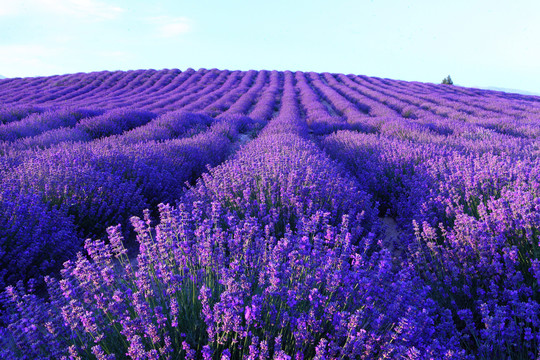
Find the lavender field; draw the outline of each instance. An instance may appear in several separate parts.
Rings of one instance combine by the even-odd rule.
[[[540,97],[354,75],[305,72],[201,70],[188,69],[82,73],[49,77],[0,79],[0,359],[540,359]]]

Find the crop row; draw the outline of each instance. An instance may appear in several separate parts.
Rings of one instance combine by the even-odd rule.
[[[160,202],[173,203],[182,193],[186,182],[194,182],[208,165],[215,165],[223,161],[234,148],[241,135],[256,130],[259,125],[249,118],[232,116],[216,119],[189,113],[169,113],[153,120],[145,125],[119,135],[105,137],[89,142],[87,138],[73,142],[73,138],[41,151],[18,151],[4,157],[4,168],[2,172],[0,199],[6,208],[2,210],[1,218],[4,225],[0,231],[3,251],[0,257],[3,284],[45,275],[54,270],[81,249],[83,238],[104,235],[106,227],[120,223],[126,225],[130,216],[140,214],[147,208],[156,209]],[[59,229],[55,224],[72,223],[65,229],[71,229],[69,235],[54,233]],[[139,118],[137,114],[131,113],[131,120]],[[107,126],[98,128],[103,133]],[[43,216],[36,216],[40,211],[44,212]],[[21,200],[28,198],[32,201]]]
[[[274,71],[225,71],[201,69],[197,71],[189,69],[183,72],[176,70],[144,70],[124,72],[102,72],[38,78],[4,79],[0,81],[0,101],[5,108],[0,111],[0,123],[11,122],[33,109],[41,107],[47,109],[68,104],[75,108],[109,109],[130,108],[160,113],[183,109],[190,112],[204,112],[215,117],[223,112],[248,115],[259,98],[267,97],[278,98],[283,90],[283,84],[275,81],[285,73]],[[533,124],[531,117],[540,115],[540,103],[535,97],[529,96],[455,87],[450,88],[432,84],[409,83],[400,81],[361,76],[325,73],[321,74],[295,72],[297,92],[301,92],[311,100],[321,104],[335,117],[355,118],[363,114],[374,117],[398,116],[423,121],[440,121],[446,119],[469,122],[474,121],[494,122],[518,119],[525,123]],[[264,114],[266,122],[272,114]],[[15,109],[10,113],[11,105],[17,105]],[[310,92],[315,92],[316,100]]]

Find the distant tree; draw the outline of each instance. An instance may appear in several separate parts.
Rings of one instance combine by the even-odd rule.
[[[442,84],[453,85],[453,82],[449,74],[447,77],[442,80]]]

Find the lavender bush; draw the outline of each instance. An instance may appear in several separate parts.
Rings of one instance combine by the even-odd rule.
[[[38,113],[43,110],[39,108],[34,106],[26,106],[22,105],[20,106],[7,106],[0,108],[0,124],[5,124],[21,120],[23,118],[33,113]]]
[[[44,276],[58,272],[62,267],[63,262],[74,256],[81,246],[82,241],[78,236],[72,219],[56,209],[51,209],[36,195],[22,193],[17,184],[4,182],[0,194],[0,285],[3,289],[8,284],[14,284],[19,281],[25,283],[31,279],[37,280],[36,285],[42,286]]]
[[[67,127],[74,127],[80,119],[93,116],[102,112],[90,110],[65,108],[65,109],[50,110],[42,113],[34,113],[29,115],[18,121],[15,121],[0,125],[0,140],[7,141],[12,141],[21,138],[34,136],[49,130]]]

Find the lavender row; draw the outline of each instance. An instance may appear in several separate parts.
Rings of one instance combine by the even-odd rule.
[[[0,109],[0,125],[18,121],[25,117],[29,116],[30,114],[43,112],[41,108],[33,106],[27,106],[21,105],[23,106],[5,106]]]
[[[168,112],[154,119],[146,124],[125,132],[115,139],[123,143],[134,143],[152,141],[163,141],[177,138],[188,137],[195,135],[205,130],[216,121],[212,118],[201,114],[189,113],[181,110]]]
[[[248,92],[251,88],[257,75],[257,71],[250,70],[245,74],[240,83],[236,86],[229,88],[226,93],[222,94],[221,98],[211,103],[204,108],[202,111],[210,116],[216,116],[224,113],[244,94]]]
[[[302,110],[297,97],[297,92],[295,86],[295,82],[294,73],[285,70],[284,75],[283,93],[281,99],[281,106],[278,115],[264,128],[262,133],[266,135],[287,133],[291,133],[308,139],[308,127],[303,115]]]
[[[196,93],[203,90],[205,86],[212,83],[218,76],[217,71],[202,70],[188,74],[181,74],[177,77],[188,77],[178,88],[171,88],[169,92],[163,94],[156,97],[152,97],[144,96],[140,105],[142,107],[158,111],[169,111],[178,109],[177,104],[181,107],[186,105],[190,101],[185,101],[186,96],[192,99],[197,98]]]
[[[150,141],[161,141],[193,136],[208,129],[209,126],[215,122],[213,118],[200,114],[194,114],[181,111],[168,112],[151,120],[146,124],[124,132],[120,135],[112,135],[116,136],[113,142],[117,141],[123,143],[134,143]],[[10,168],[25,161],[25,159],[34,155],[34,152],[54,146],[64,146],[63,143],[74,143],[89,142],[93,140],[89,133],[77,127],[75,128],[62,128],[45,132],[43,134],[33,137],[21,139],[14,142],[4,143],[0,150],[4,153],[3,161],[10,164]],[[109,126],[115,126],[115,116],[110,115],[114,114],[124,118],[126,111],[122,110],[114,111],[108,112],[106,119],[110,120]],[[126,113],[131,113],[135,118],[148,113],[131,111]]]
[[[362,111],[358,108],[346,98],[323,81],[324,78],[320,77],[319,74],[313,73],[309,73],[308,75],[312,85],[323,99],[325,101],[329,104],[342,116],[350,123],[354,123],[365,117],[369,109],[364,107]]]
[[[280,93],[282,79],[280,73],[276,71],[272,71],[270,74],[270,79],[269,84],[264,90],[260,97],[253,107],[249,113],[249,116],[255,119],[263,121],[267,121],[276,115],[279,110],[279,106],[278,97]]]
[[[0,287],[4,288],[9,284],[13,284],[21,280],[35,279],[35,284],[43,284],[44,276],[51,273],[57,273],[62,267],[63,261],[73,257],[81,248],[83,243],[71,218],[58,209],[51,209],[49,205],[42,200],[40,196],[21,192],[19,184],[3,179],[0,195]],[[0,325],[4,325],[1,319]],[[0,309],[4,309],[1,304]]]
[[[34,263],[43,257],[52,259],[44,254],[56,240],[56,235],[49,241],[50,231],[45,227],[42,233],[34,233],[35,238],[22,237],[18,235],[25,223],[18,220],[18,207],[3,208],[2,215],[6,217],[6,227],[10,232],[2,235],[2,267],[7,273],[3,276],[10,284],[17,280],[27,280],[39,273],[42,277],[55,269],[81,247],[80,238],[102,235],[108,226],[120,223],[126,227],[129,216],[141,214],[144,208],[154,209],[161,202],[173,203],[183,194],[186,182],[192,182],[205,171],[207,165],[213,166],[221,162],[230,154],[241,134],[255,131],[261,126],[248,118],[228,117],[219,120],[206,131],[191,138],[169,140],[164,142],[149,141],[127,144],[122,137],[111,137],[96,142],[59,145],[26,157],[20,165],[2,170],[3,201],[17,203],[20,196],[41,200],[39,204],[23,211],[31,211],[35,207],[52,209],[51,214],[61,214],[58,224],[66,222],[77,231],[76,236],[65,244],[73,250],[62,253],[52,252],[56,260],[49,266],[42,265],[40,272],[31,267],[19,267],[14,264]],[[29,244],[30,238],[34,244],[27,252],[20,254],[20,248]],[[45,220],[50,219],[51,215],[45,211],[43,215]],[[22,218],[32,219],[28,213]]]
[[[238,114],[247,115],[249,111],[253,106],[256,102],[261,91],[267,82],[270,72],[266,71],[259,71],[252,87],[239,97],[237,101],[228,108],[223,114],[225,115]]]
[[[65,127],[74,127],[81,119],[98,115],[102,113],[101,111],[66,108],[50,110],[41,113],[34,113],[27,116],[18,121],[12,121],[8,123],[0,125],[0,141],[13,141],[20,138],[35,136],[49,130]]]
[[[234,87],[238,86],[241,80],[246,74],[239,71],[235,71],[230,73],[226,80],[219,86],[215,89],[210,86],[210,91],[203,95],[198,99],[183,108],[186,111],[191,111],[195,112],[205,108],[213,103],[217,100],[221,98],[224,94],[228,94]]]
[[[444,117],[449,117],[454,119],[467,121],[471,118],[497,118],[501,117],[506,118],[524,119],[540,115],[537,103],[529,101],[524,101],[519,102],[511,98],[510,99],[498,97],[494,99],[489,96],[485,96],[481,97],[461,94],[450,94],[444,91],[440,91],[435,85],[431,85],[428,94],[424,92],[416,92],[410,83],[372,78],[361,77],[361,79],[368,82],[370,86],[374,86],[387,94],[397,98],[406,100],[417,107],[423,109],[427,110]]]
[[[450,120],[457,120],[461,122],[465,121],[471,124],[476,125],[508,135],[518,137],[525,137],[536,138],[539,134],[537,124],[538,120],[533,116],[524,119],[519,117],[485,117],[488,115],[477,116],[473,116],[466,113],[462,113],[455,115],[445,112],[440,106],[436,112],[438,115],[420,112],[429,108],[433,110],[432,106],[419,103],[415,103],[416,109],[406,105],[397,105],[395,108],[408,117],[412,117],[413,123],[407,119],[400,120],[403,124],[407,123],[411,126],[423,126],[433,131],[444,135],[450,134],[454,131],[461,132],[462,125],[454,125]],[[395,114],[391,117],[371,118],[361,117],[355,117],[356,120],[351,124],[353,128],[366,132],[380,131],[380,127],[384,125],[386,122],[395,123],[393,119],[398,114]],[[360,87],[345,76],[341,75],[337,77],[349,85],[348,90],[355,89],[359,91],[363,91],[372,96],[378,96],[378,100],[386,102],[395,100],[387,100],[368,88]],[[330,81],[328,85],[339,87],[343,92],[343,86],[338,83],[334,81]],[[413,112],[405,114],[404,109],[412,110]],[[319,83],[318,88],[325,89]],[[401,98],[408,99],[405,95]],[[327,80],[331,77],[327,75]],[[353,95],[349,92],[349,96]]]
[[[75,130],[81,130],[88,134],[91,139],[97,139],[108,136],[120,134],[128,130],[144,125],[154,118],[156,115],[150,112],[133,110],[125,108],[122,109],[112,110],[100,116],[92,117],[84,119],[75,126]]]
[[[478,150],[478,145],[457,137],[437,142],[432,134],[431,141],[400,139],[392,136],[339,132],[322,140],[325,150],[345,163],[367,190],[381,203],[381,215],[394,217],[402,230],[399,242],[393,245],[399,260],[415,268],[432,288],[430,295],[452,312],[462,345],[478,357],[536,357],[540,335],[537,309],[540,307],[540,297],[538,295],[540,254],[538,235],[540,230],[539,156],[534,155],[534,147],[525,145],[510,152],[493,152],[492,143]],[[424,134],[424,140],[429,140],[429,133]]]
[[[295,112],[292,97],[287,96],[273,132],[265,133],[242,149],[233,159],[212,170],[199,181],[177,208],[161,205],[160,223],[153,227],[148,212],[144,219],[132,218],[141,250],[135,262],[128,261],[119,227],[109,228],[110,246],[101,241],[87,241],[85,247],[89,257],[81,256],[75,261],[67,263],[61,280],[48,279],[50,302],[8,287],[4,297],[4,306],[11,310],[5,320],[9,325],[3,333],[5,341],[4,356],[22,355],[47,358],[128,356],[132,358],[165,358],[173,354],[186,358],[311,358],[315,357],[376,358],[383,354],[390,357],[464,358],[464,353],[459,350],[449,314],[439,310],[427,296],[428,287],[406,269],[395,268],[388,251],[380,248],[373,239],[378,228],[375,210],[370,198],[348,174],[305,137],[299,128],[279,127],[286,122],[285,114]],[[292,74],[285,73],[285,89],[292,90]],[[46,317],[49,331],[41,327]],[[121,266],[115,266],[115,256]]]
[[[311,130],[317,134],[329,133],[333,131],[347,127],[347,123],[327,105],[325,106],[316,92],[310,85],[304,73],[296,72],[295,76],[297,83],[296,85],[299,91],[299,99],[304,110],[307,123]]]
[[[404,118],[416,119],[426,117],[441,116],[416,106],[411,98],[406,96],[402,97],[399,97],[378,87],[371,84],[370,78],[363,76],[349,76],[355,82],[358,87],[357,88],[360,92],[369,96],[381,102],[399,113]]]
[[[201,82],[191,89],[190,93],[186,94],[176,102],[174,104],[175,108],[182,108],[188,106],[202,97],[211,92],[217,89],[229,78],[230,72],[228,71],[220,71],[213,69],[208,72],[201,80]]]
[[[471,116],[474,111],[469,110],[465,111],[461,109],[455,109],[448,106],[444,100],[433,104],[429,104],[424,101],[425,97],[420,94],[416,94],[404,93],[397,88],[397,86],[393,86],[377,78],[356,77],[355,81],[359,81],[362,85],[377,91],[386,96],[404,101],[417,110],[417,117],[427,117],[434,116],[446,118],[450,118],[456,120],[462,120],[466,119],[467,115]]]
[[[111,109],[121,107],[129,107],[162,113],[187,106],[190,111],[196,110],[195,106],[201,106],[202,96],[211,93],[215,95],[214,100],[227,92],[216,89],[230,76],[228,71],[201,69],[197,71],[190,68],[183,72],[176,70],[143,70],[123,72],[105,72],[85,74],[74,74],[44,78],[6,79],[0,81],[0,99],[5,105],[14,104],[49,108],[62,105],[68,100],[72,106]],[[321,79],[322,84],[318,84],[313,88],[328,101],[328,95],[344,105],[343,100],[351,102],[348,107],[340,105],[341,111],[353,112],[357,104],[369,107],[371,116],[390,116],[396,110],[400,115],[413,119],[438,118],[449,118],[462,121],[485,119],[513,118],[528,119],[530,129],[540,114],[540,103],[530,96],[521,96],[513,94],[503,95],[489,91],[469,90],[457,87],[443,88],[439,86],[355,76],[335,75],[340,84],[327,82],[330,74],[312,75]],[[227,103],[242,98],[229,95]],[[221,110],[213,110],[212,115],[217,116]],[[279,91],[274,93],[274,97],[280,97]],[[276,76],[280,77],[284,73],[277,72]],[[195,101],[200,105],[190,105]],[[362,113],[367,109],[360,107]],[[538,136],[534,133],[526,136]]]
[[[385,106],[381,103],[361,94],[353,89],[357,88],[353,82],[346,76],[342,74],[335,74],[335,75],[324,73],[322,75],[326,82],[333,88],[348,99],[351,102],[355,104],[363,111],[374,117],[383,117],[398,116],[398,113],[394,110]]]
[[[142,93],[140,100],[134,99],[134,102],[138,104],[138,105],[151,111],[161,111],[165,106],[170,104],[174,101],[172,97],[180,98],[183,92],[199,80],[202,76],[201,72],[196,72],[192,69],[189,69],[175,76],[171,76],[171,80],[167,79],[167,82],[163,84],[157,83],[156,84],[161,86],[150,97]]]
[[[132,110],[128,108],[108,111],[84,110],[67,109],[53,110],[29,116],[22,120],[4,125],[4,133],[6,140],[0,143],[0,151],[4,154],[18,152],[18,156],[22,155],[21,150],[32,149],[43,149],[58,144],[72,142],[85,142],[109,136],[120,134],[131,129],[142,127],[154,118],[155,114],[145,111]],[[0,125],[0,135],[3,129]]]
[[[240,78],[246,74],[238,71],[234,72],[220,71],[213,69],[206,73],[199,82],[190,87],[182,94],[173,91],[172,94],[167,94],[163,96],[163,101],[167,105],[164,107],[158,104],[152,104],[152,107],[158,108],[162,111],[165,110],[182,109],[185,111],[198,111],[205,107],[227,92],[231,90],[231,87],[239,81]],[[173,95],[172,100],[169,96]]]

